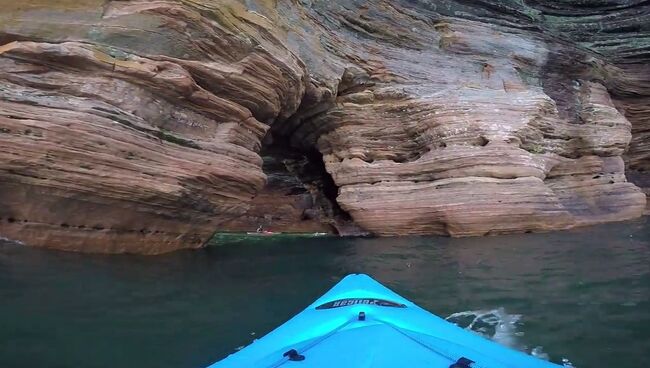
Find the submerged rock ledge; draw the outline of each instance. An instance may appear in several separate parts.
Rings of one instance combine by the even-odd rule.
[[[650,184],[650,5],[642,1],[449,1],[408,0],[336,1],[256,0],[66,1],[27,0],[2,4],[0,26],[0,235],[34,246],[89,252],[157,254],[177,249],[202,247],[215,231],[252,231],[261,225],[279,231],[357,233],[381,235],[430,234],[465,236],[558,229],[634,218],[643,215]]]

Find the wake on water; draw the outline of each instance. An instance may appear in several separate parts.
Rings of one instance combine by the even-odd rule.
[[[454,313],[445,318],[446,320],[463,328],[477,333],[483,336],[508,347],[522,351],[541,359],[549,360],[549,356],[540,345],[531,348],[521,343],[518,337],[523,336],[522,323],[520,323],[521,315],[515,314],[509,314],[502,308],[487,310],[465,311]],[[562,366],[569,368],[576,368],[568,359],[562,358]]]

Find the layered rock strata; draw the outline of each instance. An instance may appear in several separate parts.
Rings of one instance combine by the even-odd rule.
[[[254,231],[260,224],[278,231],[365,231],[376,235],[437,234],[460,236],[560,229],[637,217],[644,211],[650,162],[649,9],[643,2],[580,2],[340,1],[54,1],[30,0],[6,3],[0,21],[0,235],[33,245],[81,251],[155,253],[203,245],[214,231]]]
[[[156,253],[203,245],[220,224],[245,214],[251,201],[264,186],[266,179],[258,152],[269,122],[292,115],[302,98],[305,74],[304,64],[283,47],[242,35],[264,33],[264,17],[257,15],[236,24],[247,29],[239,30],[226,19],[247,11],[237,4],[223,13],[221,23],[204,16],[204,10],[177,2],[26,2],[3,8],[1,39],[7,41],[0,49],[0,159],[0,234],[33,245],[82,251]],[[212,13],[216,17],[222,10],[215,3]]]

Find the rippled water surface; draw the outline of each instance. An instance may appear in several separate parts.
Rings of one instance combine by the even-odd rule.
[[[427,237],[383,239],[307,239],[253,242],[153,257],[131,256],[92,256],[33,249],[0,241],[0,367],[176,367],[199,368],[219,359],[290,318],[348,273],[365,272],[428,310],[488,335],[500,342],[559,363],[564,359],[579,368],[603,367],[634,368],[650,366],[650,219],[553,233],[458,239]]]

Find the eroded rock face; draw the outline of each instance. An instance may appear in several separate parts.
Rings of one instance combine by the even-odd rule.
[[[18,5],[4,4],[1,38],[9,42],[0,47],[0,145],[0,201],[1,235],[33,245],[84,251],[158,253],[180,248],[201,246],[221,224],[246,213],[250,202],[264,186],[266,180],[258,152],[269,123],[292,115],[301,100],[305,83],[305,69],[301,62],[273,39],[263,39],[266,18],[250,14],[238,4],[216,9],[199,9],[176,2],[27,2]],[[202,10],[221,17],[218,22],[202,15]],[[227,23],[238,14],[251,20]]]
[[[438,233],[459,236],[555,229],[635,217],[642,213],[645,199],[639,188],[627,181],[622,156],[632,139],[630,122],[613,102],[606,86],[618,67],[569,43],[521,28],[542,27],[529,22],[509,28],[449,17],[456,5],[442,15],[433,4],[423,3],[419,13],[395,6],[360,8],[361,17],[344,7],[314,7],[310,11],[341,22],[330,29],[328,41],[343,62],[356,63],[357,68],[344,68],[335,100],[328,110],[303,121],[292,135],[296,145],[315,145],[323,152],[328,170],[340,188],[339,203],[361,226],[375,234],[386,235]],[[383,23],[389,23],[390,32],[381,32]],[[473,15],[489,17],[478,10]]]
[[[254,230],[261,224],[279,231],[367,231],[376,235],[441,234],[460,236],[559,229],[641,216],[647,200],[641,188],[649,188],[650,146],[650,11],[644,2],[581,2],[337,1],[54,1],[4,2],[0,25],[0,235],[33,245],[84,251],[155,253],[203,245],[215,230]],[[316,150],[327,172],[320,179],[295,168]],[[332,181],[338,192],[327,194],[322,183]]]

